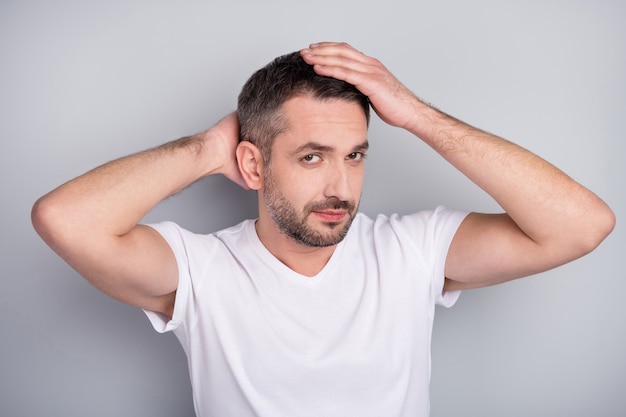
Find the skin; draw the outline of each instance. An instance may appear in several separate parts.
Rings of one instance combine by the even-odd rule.
[[[297,97],[285,103],[283,110],[288,114],[290,129],[275,140],[270,168],[265,166],[259,150],[248,142],[238,142],[237,114],[232,113],[211,128],[197,135],[103,165],[61,186],[39,199],[33,208],[32,217],[36,230],[55,251],[91,283],[107,294],[124,302],[171,316],[178,279],[176,263],[170,248],[157,232],[137,223],[156,204],[206,175],[223,174],[244,188],[259,190],[259,218],[256,225],[258,235],[268,250],[289,267],[306,276],[315,275],[325,264],[336,246],[307,246],[285,234],[271,217],[272,202],[286,201],[301,223],[330,239],[345,224],[353,212],[326,209],[319,213],[308,210],[309,204],[332,200],[358,202],[363,178],[363,164],[349,156],[365,150],[366,132],[364,118],[352,104],[339,101],[321,103],[306,97]],[[578,258],[594,249],[614,229],[615,215],[602,200],[549,163],[515,144],[470,126],[428,106],[401,84],[377,59],[367,56],[344,43],[312,44],[300,53],[318,74],[348,81],[368,96],[377,115],[391,126],[405,129],[423,141],[495,199],[506,212],[501,214],[471,214],[463,221],[452,242],[445,264],[446,290],[482,287],[541,272]],[[324,146],[298,153],[294,151],[310,141]]]
[[[359,104],[339,100],[321,101],[304,96],[291,99],[284,104],[283,112],[290,125],[287,131],[276,137],[272,148],[271,167],[264,167],[266,176],[263,183],[255,181],[250,175],[250,168],[254,172],[263,168],[256,165],[242,166],[242,171],[249,187],[259,190],[259,218],[255,226],[260,239],[273,255],[295,271],[308,276],[314,275],[321,270],[333,252],[339,236],[345,231],[356,213],[361,193],[364,175],[364,154],[368,147],[366,117]],[[305,244],[286,235],[277,225],[271,215],[267,199],[273,189],[278,190],[289,203],[299,218],[304,218],[304,224],[333,245],[318,247]],[[240,145],[244,160],[257,149],[252,144],[245,142]],[[312,204],[320,206],[311,212],[306,207]],[[268,171],[272,181],[266,185]],[[332,208],[337,205],[345,207]]]

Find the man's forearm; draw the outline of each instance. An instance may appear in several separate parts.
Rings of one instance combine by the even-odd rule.
[[[35,206],[34,212],[45,219],[44,227],[37,230],[44,235],[55,235],[60,238],[68,234],[84,234],[94,237],[102,235],[119,236],[124,235],[134,227],[146,213],[162,200],[176,193],[211,171],[206,146],[206,133],[174,141],[157,148],[115,160],[92,170],[64,184],[41,198]]]
[[[586,240],[596,242],[595,236],[605,236],[606,231],[598,225],[598,217],[611,218],[610,209],[594,194],[573,180],[557,168],[536,155],[511,142],[468,125],[429,106],[420,102],[418,114],[409,130],[423,140],[498,202],[524,232],[537,243],[547,243],[556,239],[574,244]]]

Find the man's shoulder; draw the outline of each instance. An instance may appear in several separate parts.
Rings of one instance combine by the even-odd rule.
[[[234,225],[227,227],[215,232],[208,235],[218,237],[218,239],[244,235],[250,231],[254,229],[255,219],[246,219]]]
[[[396,234],[399,233],[421,234],[429,230],[452,227],[454,230],[467,214],[467,212],[458,210],[454,210],[439,206],[433,209],[421,210],[407,214],[394,213],[390,215],[384,214],[378,214],[373,217],[361,212],[356,215],[353,224],[353,228],[360,233],[372,233],[379,234],[385,232]]]
[[[254,224],[255,220],[251,219],[246,219],[237,224],[215,231],[204,232],[198,231],[192,231],[177,223],[172,221],[167,221],[156,223],[146,224],[158,231],[171,245],[174,241],[185,242],[190,245],[197,244],[206,244],[210,242],[221,242],[226,243],[235,241],[244,237],[248,234],[249,230],[254,230]]]

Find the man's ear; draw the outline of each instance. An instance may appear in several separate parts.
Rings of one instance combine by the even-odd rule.
[[[236,151],[237,162],[241,174],[246,184],[250,189],[257,190],[261,189],[263,182],[263,174],[264,164],[262,155],[258,147],[248,141],[241,141],[238,145]]]

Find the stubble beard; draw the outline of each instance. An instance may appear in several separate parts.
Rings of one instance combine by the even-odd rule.
[[[335,245],[341,242],[347,234],[356,213],[357,203],[332,198],[322,201],[314,202],[307,204],[299,216],[294,206],[289,202],[276,185],[271,174],[266,171],[264,182],[264,202],[269,214],[281,233],[301,244],[312,247],[326,247]],[[315,229],[306,222],[312,212],[322,210],[346,210],[347,220],[340,222],[323,222],[324,231]]]

